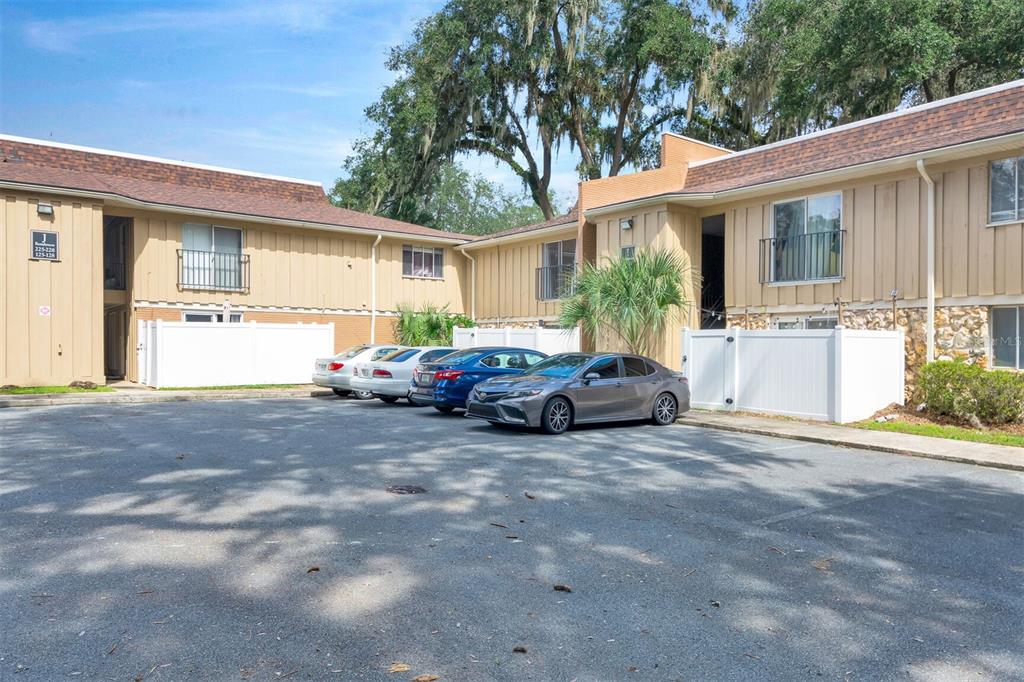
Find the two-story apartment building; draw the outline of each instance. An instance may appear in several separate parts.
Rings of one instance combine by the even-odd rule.
[[[935,357],[959,357],[997,367],[1020,369],[1024,363],[1020,330],[1024,292],[1024,81],[1018,81],[737,153],[667,135],[660,169],[584,183],[580,190],[579,257],[587,262],[629,253],[635,246],[664,245],[686,255],[694,272],[693,306],[682,323],[694,328],[723,319],[728,325],[749,328],[829,327],[838,324],[858,328],[902,328],[906,332],[909,368]],[[660,359],[679,367],[678,330],[667,330]]]
[[[467,261],[452,248],[467,241],[467,237],[333,207],[318,183],[5,136],[0,140],[0,183],[5,208],[0,215],[0,283],[0,384],[64,384],[74,380],[103,381],[105,377],[135,378],[136,324],[139,320],[280,322],[285,323],[334,322],[337,349],[359,342],[391,340],[392,326],[385,320],[399,304],[419,305],[429,301],[463,313]]]
[[[334,208],[316,183],[0,136],[0,186],[5,200],[0,247],[4,292],[0,299],[2,383],[55,383],[133,373],[135,323],[139,320],[335,321],[336,346],[388,337],[392,326],[384,322],[400,303],[446,305],[491,326],[554,324],[578,264],[629,256],[642,247],[672,249],[688,264],[687,308],[664,333],[655,355],[669,367],[681,367],[681,326],[903,328],[911,369],[932,357],[961,357],[988,365],[1018,369],[1024,364],[1020,332],[1024,303],[1024,81],[1018,81],[737,153],[673,134],[664,134],[658,169],[581,183],[576,207],[566,216],[476,239]],[[598,337],[586,345],[613,348],[616,339]]]

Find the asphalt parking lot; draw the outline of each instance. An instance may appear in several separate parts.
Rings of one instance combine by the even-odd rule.
[[[557,437],[506,430],[425,409],[330,399],[0,409],[0,680],[364,679],[545,680],[823,678],[834,679],[1024,679],[1024,475],[1010,472],[689,427],[637,425],[579,430]],[[403,496],[386,492],[395,485],[422,486],[427,492]],[[386,672],[396,662],[409,670]]]

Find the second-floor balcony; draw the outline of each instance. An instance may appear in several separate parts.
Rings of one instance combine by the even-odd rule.
[[[574,265],[559,265],[557,266],[545,266],[536,268],[536,291],[537,299],[543,301],[560,299],[570,296],[573,292],[576,269]]]
[[[245,254],[230,252],[219,252],[178,249],[178,286],[183,289],[247,292],[249,288],[250,276],[250,257]]]
[[[826,231],[762,239],[759,243],[759,274],[761,283],[773,284],[794,283],[841,279],[843,275],[843,253],[845,230],[830,230]]]

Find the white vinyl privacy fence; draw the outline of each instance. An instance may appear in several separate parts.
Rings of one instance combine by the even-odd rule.
[[[890,404],[904,402],[904,340],[902,331],[853,330],[840,327],[832,330],[749,330],[735,329],[699,331],[683,330],[683,372],[689,379],[692,407],[720,410],[763,412],[844,423],[864,419]]]
[[[510,346],[537,350],[549,355],[565,352],[578,352],[580,348],[579,328],[568,329],[534,328],[457,328],[453,329],[453,344],[457,349],[487,346]]]
[[[191,387],[256,384],[302,384],[310,382],[315,358],[334,355],[334,324],[207,323],[185,322],[140,321],[138,332],[139,349],[138,358],[139,382],[154,387]]]

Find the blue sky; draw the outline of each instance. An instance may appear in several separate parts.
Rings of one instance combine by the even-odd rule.
[[[0,0],[0,130],[4,133],[317,180],[330,188],[354,139],[371,132],[362,114],[392,77],[384,65],[388,48],[409,39],[417,21],[444,4],[438,0],[275,0],[185,2]],[[518,191],[518,184],[509,172],[485,159],[465,159],[465,166]],[[562,205],[576,191],[572,159],[562,158],[553,185]]]

